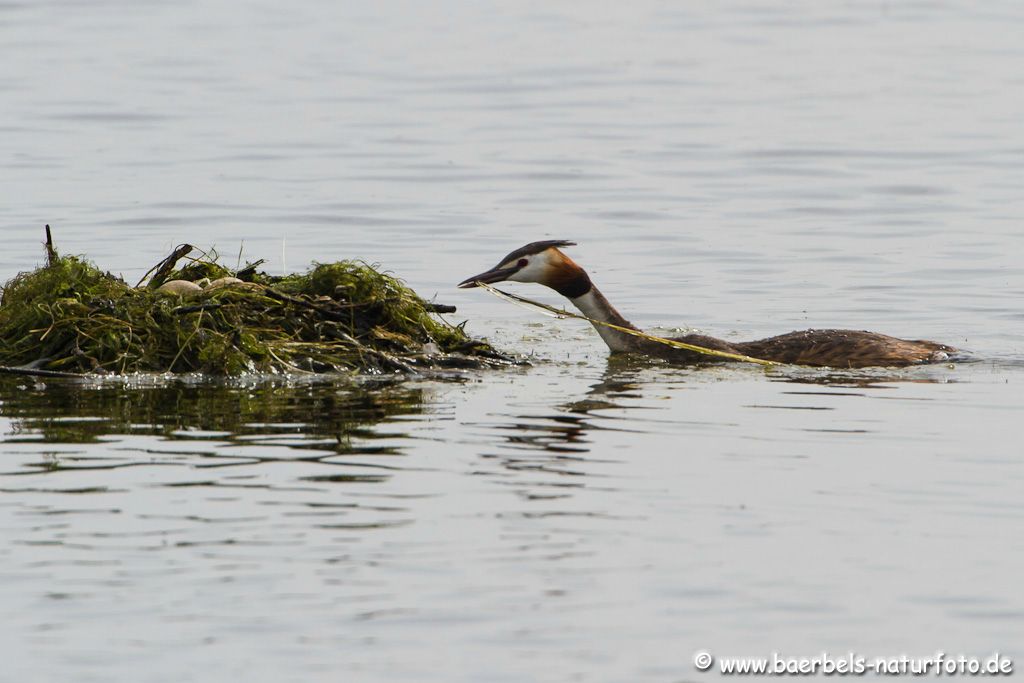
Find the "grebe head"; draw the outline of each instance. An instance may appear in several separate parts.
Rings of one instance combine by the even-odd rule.
[[[589,278],[584,270],[557,248],[575,246],[575,242],[560,240],[547,240],[530,243],[508,254],[492,269],[466,279],[457,286],[461,288],[477,287],[479,283],[491,284],[505,281],[526,282],[535,282],[552,288],[570,298],[574,298],[588,292],[591,286]]]

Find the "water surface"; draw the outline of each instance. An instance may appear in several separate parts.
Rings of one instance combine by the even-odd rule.
[[[692,669],[699,648],[721,656],[860,651],[863,655],[1024,652],[1022,464],[1014,427],[1024,416],[1024,277],[1020,187],[1024,186],[1023,12],[1017,3],[517,3],[306,3],[296,8],[256,0],[243,3],[14,2],[0,5],[0,129],[8,162],[0,166],[1,279],[41,262],[42,224],[53,224],[58,246],[134,281],[181,241],[217,248],[227,259],[265,257],[273,273],[349,256],[380,263],[425,295],[457,306],[470,331],[534,359],[532,366],[438,380],[315,381],[290,378],[223,383],[0,381],[0,600],[7,608],[0,640],[5,671],[21,680],[142,680],[679,681],[712,677]],[[813,326],[863,328],[942,341],[974,351],[975,363],[857,372],[739,367],[680,368],[608,358],[596,334],[577,321],[549,320],[455,284],[529,240],[577,239],[572,254],[628,318],[649,329],[688,328],[739,340]],[[517,292],[555,302],[556,295],[523,285]]]

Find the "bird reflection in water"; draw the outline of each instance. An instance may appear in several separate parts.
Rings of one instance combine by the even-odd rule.
[[[586,464],[615,462],[608,459],[589,455],[592,441],[588,434],[595,431],[633,431],[627,428],[610,425],[612,419],[601,415],[600,424],[595,420],[594,412],[615,409],[627,409],[631,407],[626,399],[641,399],[642,382],[638,379],[640,371],[651,366],[650,359],[627,357],[610,357],[599,381],[589,386],[584,396],[558,405],[559,413],[544,415],[509,415],[510,422],[490,426],[502,434],[501,454],[483,454],[485,458],[498,460],[505,469],[515,472],[530,471],[548,473],[568,477],[582,477],[593,473],[587,471]],[[582,484],[562,481],[548,484],[560,486],[582,486]]]

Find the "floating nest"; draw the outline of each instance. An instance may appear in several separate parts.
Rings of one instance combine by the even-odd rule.
[[[80,257],[58,255],[47,236],[47,265],[18,275],[3,286],[0,301],[0,364],[12,371],[46,373],[198,373],[223,376],[250,374],[361,372],[381,374],[461,367],[477,368],[508,363],[512,360],[435,315],[455,309],[428,303],[400,281],[359,260],[315,264],[306,272],[277,278],[257,270],[262,260],[233,272],[218,262],[217,255],[183,244],[153,269],[134,287]]]

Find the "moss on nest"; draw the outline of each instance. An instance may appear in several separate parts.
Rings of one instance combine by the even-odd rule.
[[[370,372],[414,372],[417,368],[478,367],[509,361],[483,342],[472,339],[461,329],[433,316],[431,306],[400,281],[359,260],[314,265],[308,272],[277,278],[256,271],[253,265],[234,273],[217,262],[215,254],[192,259],[181,268],[173,269],[178,259],[192,249],[185,245],[158,267],[146,286],[134,287],[77,256],[59,256],[51,249],[47,266],[16,276],[4,286],[0,303],[0,365],[75,372],[196,372],[214,375],[262,373],[359,371]],[[176,279],[195,281],[240,275],[246,282],[204,290],[188,298],[157,291],[162,283]]]

